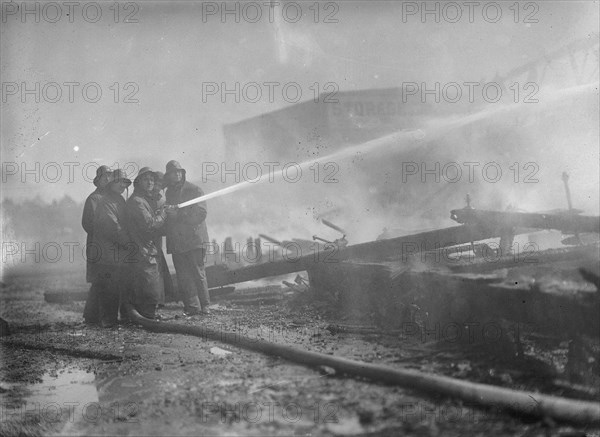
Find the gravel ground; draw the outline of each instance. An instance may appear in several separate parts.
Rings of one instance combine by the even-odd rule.
[[[0,435],[271,435],[275,436],[316,435],[452,435],[600,435],[600,430],[579,428],[544,420],[516,417],[498,411],[479,409],[456,400],[419,393],[412,390],[346,377],[326,368],[310,368],[222,343],[197,337],[149,332],[139,327],[123,325],[111,330],[89,327],[82,323],[83,302],[48,304],[42,296],[47,289],[86,289],[86,285],[77,277],[65,275],[7,278],[1,293],[2,317],[9,321],[12,333],[1,341],[0,396],[2,407]],[[169,304],[161,312],[170,322],[238,332],[247,336],[357,360],[419,370],[518,389],[536,390],[545,393],[598,400],[598,387],[579,386],[563,377],[566,349],[565,343],[524,335],[525,358],[514,358],[513,344],[453,344],[442,341],[424,343],[418,336],[331,333],[330,324],[358,324],[367,320],[337,314],[330,302],[317,300],[308,291],[287,296],[274,305],[249,306],[221,300],[209,316],[184,318],[179,304]],[[35,405],[36,393],[59,380],[69,380],[72,387],[54,387],[56,394]]]

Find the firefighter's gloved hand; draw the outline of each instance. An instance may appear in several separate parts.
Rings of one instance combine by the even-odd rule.
[[[175,217],[178,213],[178,209],[176,205],[165,205],[164,210],[166,212],[166,216],[169,217]]]
[[[163,221],[166,220],[167,214],[165,208],[160,208],[156,211],[156,215],[162,219]]]

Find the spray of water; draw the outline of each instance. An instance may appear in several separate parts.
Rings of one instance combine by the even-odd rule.
[[[499,117],[509,113],[525,111],[538,110],[542,107],[559,103],[569,98],[598,90],[599,82],[558,90],[540,95],[539,103],[520,103],[500,105],[458,118],[439,120],[434,123],[430,123],[425,129],[405,130],[397,132],[356,145],[345,147],[324,157],[308,160],[297,165],[303,170],[320,161],[326,161],[339,160],[353,156],[358,153],[367,154],[377,151],[383,151],[393,146],[395,152],[400,148],[406,152],[410,146],[417,146],[440,138],[449,131],[461,128],[473,123],[494,117]],[[236,192],[254,186],[267,180],[271,182],[284,178],[283,171],[275,174],[264,174],[254,180],[244,181],[206,195],[182,203],[177,206],[181,208]]]

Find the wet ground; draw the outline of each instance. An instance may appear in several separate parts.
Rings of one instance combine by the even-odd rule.
[[[484,410],[455,400],[335,374],[331,369],[306,367],[205,338],[148,332],[134,325],[105,329],[84,326],[81,317],[84,301],[53,305],[44,301],[43,292],[50,289],[80,290],[88,288],[78,275],[64,274],[7,278],[1,290],[1,316],[10,322],[12,334],[2,339],[0,377],[0,435],[275,435],[279,436],[314,435],[457,435],[600,435],[600,430],[511,415],[492,409]],[[361,361],[418,370],[512,388],[598,401],[598,384],[580,383],[564,376],[568,343],[523,330],[524,357],[517,358],[512,343],[501,341],[477,343],[447,341],[442,335],[428,342],[415,332],[390,332],[385,334],[337,332],[331,325],[371,325],[368,316],[338,314],[332,304],[306,291],[290,294],[270,305],[247,305],[221,300],[208,317],[184,318],[179,304],[169,304],[161,312],[173,323],[204,326]]]

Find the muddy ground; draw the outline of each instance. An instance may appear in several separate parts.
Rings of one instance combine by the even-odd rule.
[[[45,290],[87,290],[80,273],[58,273],[35,276],[6,277],[1,290],[1,316],[10,323],[11,335],[2,338],[0,378],[0,435],[242,435],[246,436],[389,435],[425,436],[500,435],[600,435],[600,430],[511,415],[492,409],[482,409],[451,399],[338,375],[328,368],[310,368],[205,338],[148,332],[138,326],[122,325],[114,329],[91,328],[82,323],[83,301],[58,304],[44,302]],[[383,335],[332,332],[331,325],[373,325],[366,314],[363,318],[339,313],[333,303],[307,291],[289,293],[271,305],[243,305],[230,301],[218,301],[210,316],[183,318],[181,304],[171,303],[160,311],[170,322],[239,332],[250,337],[362,361],[421,370],[489,384],[598,401],[598,386],[566,378],[567,342],[548,338],[522,329],[524,357],[518,357],[511,342],[457,343],[438,338],[427,342],[419,335],[396,333]]]

